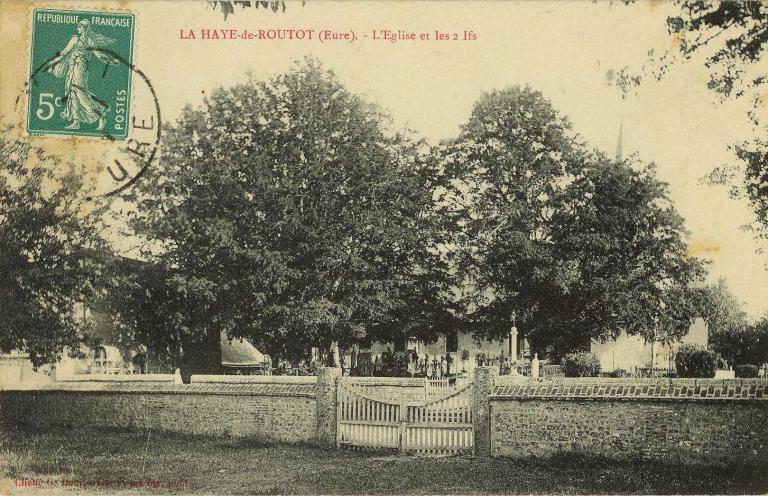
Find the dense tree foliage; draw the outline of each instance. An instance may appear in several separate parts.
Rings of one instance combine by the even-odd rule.
[[[121,344],[129,346],[141,345],[146,347],[155,368],[170,371],[180,367],[186,380],[191,373],[215,373],[219,371],[221,356],[219,337],[220,330],[213,327],[192,327],[197,320],[205,316],[203,302],[195,299],[197,293],[188,291],[175,274],[164,265],[127,258],[115,257],[109,267],[114,276],[109,282],[106,291],[108,297],[103,299],[103,307],[110,316]]]
[[[710,335],[710,347],[717,352],[732,365],[761,365],[768,362],[768,318],[762,318],[756,322],[752,322],[744,326],[735,328],[728,332],[717,332]]]
[[[213,93],[199,109],[187,108],[176,126],[165,136],[163,160],[137,190],[138,214],[133,223],[138,233],[149,241],[147,253],[155,268],[162,304],[152,310],[164,336],[176,336],[178,350],[225,330],[231,337],[245,337],[274,358],[304,357],[311,346],[328,349],[337,342],[342,348],[376,336],[394,341],[413,335],[430,340],[443,331],[452,317],[442,302],[448,289],[445,265],[435,247],[438,239],[432,206],[432,166],[427,147],[403,133],[390,131],[385,114],[347,91],[315,61],[309,60],[266,82],[253,81]]]
[[[591,339],[608,339],[624,331],[651,339],[670,340],[685,333],[697,311],[689,288],[703,273],[701,262],[686,256],[685,229],[653,167],[637,163],[616,163],[586,150],[548,101],[531,89],[512,88],[482,96],[458,138],[433,150],[407,133],[392,131],[380,110],[348,92],[314,60],[306,60],[281,76],[216,91],[197,109],[188,108],[165,137],[163,159],[126,197],[136,205],[130,224],[143,243],[144,262],[116,258],[109,271],[122,277],[104,279],[111,309],[126,342],[146,344],[155,356],[190,373],[219,370],[219,334],[248,339],[274,358],[302,359],[312,346],[325,350],[378,340],[397,343],[413,336],[427,342],[464,326],[480,337],[503,338],[515,320],[539,352],[552,346],[557,355],[588,346]],[[62,250],[73,259],[63,261],[61,294],[69,295],[56,306],[58,318],[88,291],[96,269],[87,254],[101,252],[93,217],[77,216],[73,203],[83,186],[73,177],[61,181],[43,201],[43,169],[23,169],[30,159],[9,150],[6,170],[21,176],[4,182],[6,203],[13,206],[17,183],[35,217],[19,224],[48,235],[57,240],[75,236]],[[74,319],[59,333],[52,323],[36,327],[42,362],[81,337]],[[32,350],[21,330],[4,345]],[[6,320],[21,313],[7,305]],[[8,271],[8,287],[20,279]],[[54,347],[45,340],[62,339]]]
[[[91,191],[84,183],[81,174],[73,168],[57,162],[26,142],[12,139],[5,129],[0,134],[0,329],[0,349],[27,352],[35,366],[56,361],[67,347],[75,353],[79,348],[79,344],[88,338],[88,322],[83,318],[81,301],[98,296],[97,281],[103,279],[106,245],[98,235],[102,210],[93,200],[86,200]]]
[[[766,82],[765,74],[758,72],[766,70],[752,66],[761,61],[768,37],[768,7],[764,2],[752,1],[738,2],[723,0],[710,1],[698,0],[675,0],[676,13],[666,19],[668,30],[675,40],[674,47],[659,53],[651,49],[647,64],[640,73],[633,73],[628,67],[618,74],[618,83],[624,87],[640,84],[644,76],[651,76],[660,79],[680,60],[689,60],[701,54],[705,57],[707,69],[711,72],[708,87],[725,97],[739,97],[754,94],[755,89]],[[635,0],[627,0],[628,5]]]
[[[644,337],[648,340],[669,341],[685,336],[698,313],[695,285],[704,277],[704,267],[700,261],[688,256],[687,232],[668,195],[667,185],[656,178],[653,165],[614,163],[599,155],[591,160],[580,176],[566,190],[562,209],[553,215],[552,241],[556,264],[566,276],[559,277],[569,283],[560,286],[553,299],[541,306],[541,334],[551,334],[547,341],[557,346],[568,343],[574,346],[581,340],[615,338],[621,330]]]
[[[508,90],[484,95],[477,104],[458,138],[442,147],[441,154],[446,189],[439,191],[442,214],[453,221],[451,253],[458,272],[463,277],[462,288],[469,311],[474,314],[478,334],[497,338],[508,332],[514,316],[525,325],[532,325],[538,305],[559,281],[552,277],[553,260],[550,248],[551,216],[559,207],[566,185],[583,166],[584,154],[572,141],[568,133],[570,126],[538,92],[515,87]]]
[[[453,217],[456,231],[455,248],[457,269],[465,278],[465,291],[477,333],[487,337],[505,337],[515,317],[538,350],[552,345],[558,354],[589,345],[590,339],[607,339],[625,331],[650,339],[671,340],[686,333],[696,312],[689,286],[703,275],[702,263],[687,256],[686,231],[668,196],[666,185],[655,178],[655,168],[641,164],[613,163],[601,155],[587,153],[569,131],[569,125],[540,94],[528,89],[514,88],[482,96],[459,138],[442,149],[448,186],[442,196],[444,212]]]
[[[721,279],[715,284],[709,285],[701,290],[700,307],[702,316],[708,325],[709,333],[709,347],[727,360],[730,365],[761,364],[768,361],[768,317],[757,321],[751,321],[744,310],[744,304],[733,295],[725,281]]]
[[[732,293],[725,280],[721,278],[714,284],[706,286],[699,291],[700,295],[698,304],[702,318],[707,322],[711,344],[718,336],[734,333],[745,327],[749,324],[748,316],[744,309],[744,304]]]

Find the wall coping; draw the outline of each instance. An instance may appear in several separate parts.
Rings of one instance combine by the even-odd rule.
[[[148,382],[173,383],[176,376],[173,374],[135,374],[127,375],[105,374],[76,374],[78,375],[57,376],[55,382],[64,383],[76,382],[77,383],[89,382],[110,383],[123,383]]]
[[[426,378],[413,378],[391,377],[351,377],[347,376],[340,379],[345,383],[354,385],[371,386],[388,386],[411,387],[426,387]]]
[[[548,381],[530,381],[514,384],[501,384],[494,387],[491,400],[610,400],[614,401],[629,400],[675,401],[684,400],[729,401],[768,401],[768,379],[652,379],[648,380],[626,379],[601,379],[597,381],[584,381],[580,379],[556,379]]]
[[[189,381],[193,384],[210,383],[221,384],[313,384],[317,384],[317,376],[278,376],[256,375],[192,375]]]
[[[664,377],[652,378],[640,378],[626,377],[622,378],[600,377],[545,377],[534,381],[541,384],[652,384],[705,384],[709,385],[721,383],[725,384],[750,383],[768,383],[768,378],[702,378],[668,378]],[[517,379],[521,377],[526,381],[533,382],[530,377],[522,376],[517,376]],[[512,378],[515,376],[499,376],[499,378]]]
[[[315,398],[315,384],[189,384],[155,383],[138,382],[130,383],[80,382],[58,383],[43,386],[31,387],[14,387],[0,390],[0,394],[11,393],[39,394],[60,393],[99,393],[122,394],[158,394],[203,395],[256,396],[270,396]]]

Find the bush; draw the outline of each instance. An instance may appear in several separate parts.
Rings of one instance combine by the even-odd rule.
[[[628,375],[627,371],[621,368],[619,368],[609,373],[608,376],[614,378],[623,378],[628,377]]]
[[[743,365],[740,365],[735,368],[735,373],[736,377],[741,378],[756,378],[758,375],[758,366],[754,365],[747,364]]]
[[[679,377],[688,378],[713,378],[717,369],[717,355],[711,351],[692,345],[683,345],[677,352],[675,358],[676,373]]]
[[[595,354],[587,352],[580,352],[576,353],[570,353],[565,356],[562,361],[562,366],[566,377],[595,377],[599,375],[601,370],[599,358]]]

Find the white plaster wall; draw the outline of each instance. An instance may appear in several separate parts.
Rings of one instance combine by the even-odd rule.
[[[623,330],[617,339],[602,343],[594,339],[591,346],[591,351],[598,356],[601,366],[601,370],[605,372],[609,372],[620,368],[625,370],[630,371],[637,367],[643,367],[650,363],[651,359],[651,347],[641,336],[629,336]]]

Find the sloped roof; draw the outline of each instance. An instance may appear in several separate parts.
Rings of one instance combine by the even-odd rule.
[[[245,340],[234,339],[230,341],[226,334],[222,332],[220,336],[221,350],[221,360],[222,366],[237,367],[246,367],[261,366],[269,359],[249,342]]]

